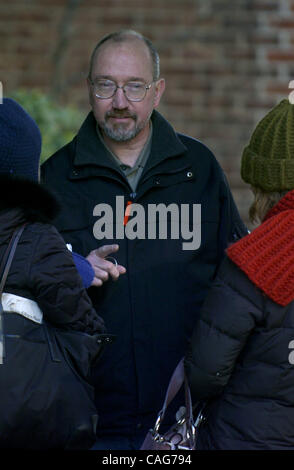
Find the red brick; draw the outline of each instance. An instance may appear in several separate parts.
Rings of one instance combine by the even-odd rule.
[[[250,108],[263,109],[265,110],[264,114],[272,108],[276,103],[274,97],[271,97],[264,100],[258,99],[259,98],[255,99],[246,100],[246,105],[250,110]]]
[[[254,11],[275,11],[279,9],[279,5],[277,0],[272,0],[271,2],[268,0],[262,0],[264,1],[259,0],[255,0],[252,5],[252,9],[254,9]]]
[[[245,49],[232,48],[227,51],[227,56],[233,59],[254,59],[256,54],[256,51],[252,48],[251,48],[244,50]]]
[[[286,98],[291,91],[288,86],[290,84],[286,83],[271,83],[267,85],[266,90],[269,94],[275,93],[278,94],[284,94]]]
[[[294,27],[294,17],[285,19],[277,20],[272,20],[270,23],[271,26],[280,29],[293,29]]]
[[[215,55],[214,50],[213,52],[212,48],[204,47],[198,44],[194,44],[196,45],[187,45],[183,51],[178,51],[178,55],[185,58],[186,59],[190,60],[197,59],[204,59],[213,60]]]
[[[253,46],[260,45],[277,44],[279,43],[278,30],[278,29],[274,30],[271,30],[270,33],[263,33],[259,31],[248,36],[247,40],[249,44]]]
[[[291,50],[285,51],[281,50],[277,50],[269,52],[268,52],[267,56],[270,61],[281,61],[285,62],[292,61],[294,60],[294,52],[292,48]]]

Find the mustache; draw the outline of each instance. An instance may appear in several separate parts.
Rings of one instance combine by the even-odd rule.
[[[135,120],[137,119],[137,115],[134,113],[133,113],[126,111],[118,112],[117,110],[116,112],[112,111],[108,111],[105,115],[106,120],[108,118],[131,118]]]

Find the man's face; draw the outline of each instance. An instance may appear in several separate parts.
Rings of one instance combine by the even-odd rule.
[[[151,88],[147,90],[145,98],[139,102],[129,101],[126,97],[122,89],[118,89],[113,97],[105,99],[100,99],[95,96],[94,89],[89,80],[88,83],[90,103],[96,120],[103,133],[110,139],[117,142],[125,142],[133,139],[142,132],[148,130],[148,125],[150,117],[154,108],[158,106],[161,97],[164,90],[164,80],[161,79],[154,83],[152,62],[149,51],[145,43],[139,40],[130,40],[125,42],[117,43],[110,41],[103,44],[97,53],[93,65],[91,78],[94,83],[98,79],[106,79],[114,81],[118,86],[122,86],[131,81],[135,81],[142,82],[148,86],[152,82]]]

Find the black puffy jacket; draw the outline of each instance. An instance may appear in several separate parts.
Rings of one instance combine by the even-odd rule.
[[[223,262],[201,310],[200,317],[195,326],[185,364],[194,402],[203,401],[207,403],[205,411],[206,421],[200,428],[198,442],[198,449],[251,450],[259,450],[294,449],[294,363],[292,350],[294,346],[294,286],[293,249],[292,244],[294,228],[294,192],[282,200],[283,209],[274,208],[275,216],[272,216],[258,228],[230,248],[227,253],[233,259],[226,258]]]
[[[28,222],[19,242],[4,289],[4,292],[35,300],[43,312],[44,317],[52,324],[86,332],[90,334],[104,332],[103,320],[98,315],[93,307],[74,264],[71,252],[67,249],[61,236],[50,222],[56,215],[59,209],[54,197],[46,190],[36,183],[9,177],[0,176],[0,258],[1,260],[14,230],[24,222]]]

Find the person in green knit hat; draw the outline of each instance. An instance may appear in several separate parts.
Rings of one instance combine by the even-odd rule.
[[[290,103],[288,99],[284,99],[263,118],[257,126],[251,138],[249,145],[244,149],[241,166],[241,174],[242,178],[245,182],[250,184],[255,197],[254,202],[249,211],[250,218],[252,222],[262,222],[265,213],[289,191],[294,188],[294,106]]]
[[[283,100],[259,122],[242,156],[241,175],[244,181],[252,186],[254,200],[250,208],[250,219],[262,222],[256,229],[229,247],[216,279],[209,292],[194,330],[185,360],[185,367],[194,403],[204,401],[206,405],[204,413],[205,419],[199,430],[196,449],[253,450],[294,450],[294,351],[294,251],[294,105],[287,100]]]

